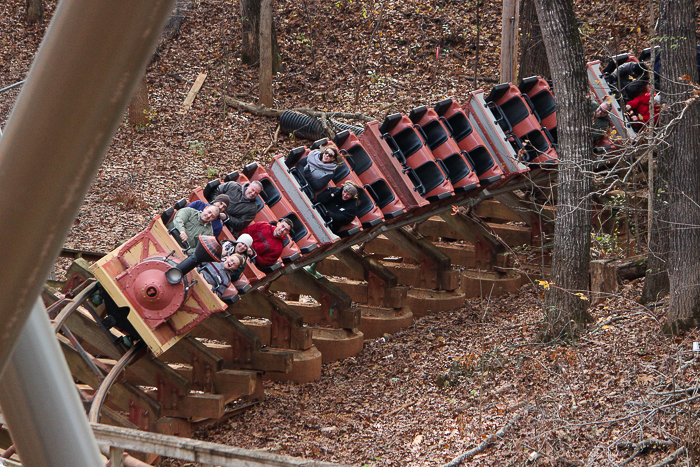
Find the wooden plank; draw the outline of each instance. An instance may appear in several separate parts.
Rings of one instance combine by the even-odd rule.
[[[199,73],[194,83],[190,89],[183,103],[182,108],[178,112],[178,114],[185,115],[192,106],[194,100],[197,94],[201,88],[207,76],[207,73]]]
[[[130,384],[122,382],[116,382],[110,389],[108,398],[106,403],[125,412],[133,412],[136,408],[140,412],[134,416],[141,422],[136,425],[144,429],[148,428],[160,417],[161,406],[158,402]],[[95,389],[99,388],[101,382],[74,348],[70,346],[62,336],[57,336],[72,375],[77,379]]]
[[[167,409],[163,409],[162,414],[168,416],[187,418],[206,418],[215,420],[221,418],[225,412],[226,396],[219,394],[190,394],[180,400],[177,408]]]
[[[242,449],[213,443],[166,435],[139,431],[99,424],[91,424],[98,443],[103,446],[117,447],[129,451],[146,452],[192,462],[216,465],[223,467],[237,467],[243,465],[254,467],[276,466],[281,467],[338,467],[344,465],[274,454],[267,451]]]

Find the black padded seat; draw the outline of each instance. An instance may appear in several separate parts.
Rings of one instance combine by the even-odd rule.
[[[442,160],[447,170],[449,178],[452,183],[455,183],[467,176],[468,176],[470,172],[470,168],[459,153],[454,154]]]
[[[422,148],[423,144],[420,138],[412,127],[407,127],[399,132],[393,137],[398,146],[405,158],[408,158]]]
[[[548,128],[549,131],[552,138],[552,143],[556,145],[558,142],[557,127],[553,127],[555,128]]]
[[[474,165],[475,172],[479,175],[484,173],[493,167],[495,163],[490,154],[488,150],[483,146],[479,146],[474,149],[468,153],[470,158]]]
[[[556,102],[550,92],[544,89],[530,98],[537,114],[543,119],[555,112],[556,108]]]
[[[293,241],[297,241],[304,237],[308,232],[304,224],[296,213],[289,213],[283,217],[291,220],[293,225],[289,234]]]
[[[221,181],[217,179],[211,181],[207,183],[203,190],[203,195],[207,200],[211,201],[214,197],[214,193],[219,186],[220,186],[221,182]]]
[[[500,105],[500,106],[511,126],[513,127],[527,118],[530,113],[526,105],[521,98],[515,97]]]
[[[375,205],[371,198],[368,194],[364,189],[360,188],[358,191],[358,211],[356,216],[359,218],[370,212],[374,207]]]
[[[362,146],[358,144],[352,147],[347,151],[354,165],[354,172],[358,175],[360,175],[370,168],[373,164],[372,160]]]
[[[423,186],[423,194],[429,192],[444,182],[445,178],[437,163],[431,161],[425,163],[413,170]]]
[[[521,93],[523,93],[527,94],[539,81],[539,77],[537,76],[532,76],[523,79],[518,86],[518,90],[519,89]]]
[[[335,234],[339,237],[342,238],[346,238],[362,231],[362,227],[353,227],[351,228],[346,230],[342,230]]]
[[[281,268],[282,264],[278,262],[275,263],[269,266],[263,267],[259,267],[260,271],[264,273],[268,274],[277,270]]]
[[[379,179],[374,182],[366,186],[366,188],[373,199],[377,206],[381,209],[396,199],[393,190],[391,189],[386,181],[382,179]]]
[[[472,127],[465,114],[461,112],[458,112],[446,119],[448,123],[452,129],[453,134],[452,135],[455,141],[458,142],[470,135],[473,131]]]
[[[444,143],[448,140],[448,135],[444,128],[439,120],[432,120],[426,124],[422,127],[425,135],[426,135],[428,145],[431,150],[435,149]]]
[[[263,189],[260,195],[267,205],[267,206],[271,207],[275,205],[282,197],[279,191],[269,178],[260,179]]]
[[[292,149],[288,155],[285,159],[285,164],[289,167],[295,166],[302,157],[306,152],[306,148],[303,146]]]
[[[531,161],[549,149],[549,145],[541,131],[537,130],[533,130],[525,135],[522,140],[527,151],[527,161]]]
[[[252,285],[251,284],[240,281],[238,281],[235,285],[236,288],[239,294],[244,294],[252,289]]]
[[[288,257],[281,258],[284,264],[289,264],[301,258],[301,253],[299,252],[295,252],[294,254]]]
[[[334,172],[332,179],[334,183],[338,183],[349,175],[351,171],[350,167],[344,162],[337,166]]]
[[[173,218],[175,213],[175,208],[171,207],[167,209],[161,214],[161,221],[162,221],[164,225],[166,225],[171,222]]]

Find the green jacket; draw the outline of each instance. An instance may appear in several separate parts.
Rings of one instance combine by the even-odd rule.
[[[169,230],[174,227],[178,228],[180,232],[186,232],[190,248],[185,252],[189,255],[193,253],[198,243],[198,239],[199,235],[209,235],[213,236],[213,229],[210,223],[203,224],[200,220],[201,212],[193,208],[186,207],[177,211],[172,222],[167,227]]]

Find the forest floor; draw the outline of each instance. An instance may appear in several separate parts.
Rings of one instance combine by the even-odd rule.
[[[472,457],[465,465],[621,466],[641,440],[657,439],[625,465],[653,465],[698,435],[696,394],[677,390],[697,387],[700,362],[692,352],[692,342],[700,340],[698,331],[675,338],[663,337],[659,328],[665,317],[664,302],[645,308],[637,303],[642,281],[624,284],[621,293],[591,308],[594,322],[577,342],[564,346],[539,345],[534,340],[543,312],[544,285],[528,285],[516,295],[468,300],[463,309],[426,317],[397,334],[365,343],[364,351],[356,357],[324,365],[322,381],[316,384],[267,383],[265,401],[237,418],[198,433],[200,438],[247,448],[258,448],[311,459],[365,465],[440,465],[477,446],[506,425],[508,429],[490,448]],[[240,64],[240,18],[238,1],[195,0],[177,35],[161,46],[146,74],[152,108],[150,124],[136,128],[123,121],[70,232],[65,246],[106,252],[144,228],[156,214],[210,179],[307,143],[283,134],[269,152],[278,121],[259,117],[225,106],[223,94],[254,104],[257,93],[257,67]],[[500,2],[443,1],[279,0],[275,3],[275,20],[285,70],[274,77],[275,107],[282,109],[309,107],[330,111],[361,112],[381,120],[386,114],[404,111],[479,88],[488,90],[497,80],[500,45]],[[589,60],[606,57],[606,51],[639,53],[649,42],[647,2],[636,0],[605,2],[583,0],[575,2]],[[23,2],[0,2],[0,88],[24,79],[46,27],[25,25]],[[177,113],[196,76],[204,71],[208,76],[189,113]],[[4,127],[21,86],[0,94],[0,127]],[[476,24],[480,24],[479,60],[476,56]],[[47,6],[49,18],[56,4],[52,0]]]

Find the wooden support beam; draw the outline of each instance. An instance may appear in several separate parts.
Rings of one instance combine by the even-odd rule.
[[[367,283],[367,299],[360,302],[370,306],[381,307],[390,307],[391,304],[386,299],[391,296],[390,290],[398,286],[398,280],[397,276],[382,264],[375,259],[364,257],[352,249],[349,248],[340,252],[336,255],[338,259],[351,269],[355,271],[361,270],[364,278]]]
[[[190,390],[189,380],[176,372],[163,362],[149,356],[147,356],[138,360],[127,368],[125,372],[125,380],[135,385],[155,387],[159,389],[156,399],[165,407],[171,407],[177,404],[177,398],[187,395]],[[69,316],[66,325],[77,338],[83,343],[89,344],[88,348],[99,349],[100,353],[114,360],[119,360],[123,354],[111,341],[92,318],[78,310]]]
[[[495,197],[498,201],[509,209],[531,228],[531,245],[541,245],[543,241],[543,235],[553,233],[554,224],[556,216],[556,212],[552,207],[538,205],[524,200],[514,193],[503,193]]]
[[[224,365],[224,359],[213,353],[203,344],[190,336],[189,336],[180,340],[160,357],[162,361],[187,364],[191,366],[189,378],[192,390],[198,390],[206,393],[210,393],[214,392],[214,373],[223,369]]]
[[[129,414],[129,421],[144,430],[148,430],[160,416],[162,407],[157,401],[130,384],[123,382],[115,382],[110,389],[107,404]],[[57,336],[72,375],[78,380],[97,390],[101,381],[79,354],[62,336]]]
[[[225,412],[226,396],[219,394],[191,394],[181,399],[177,407],[169,409],[164,409],[161,413],[165,416],[188,418],[206,418],[215,420],[221,418]]]
[[[487,232],[463,212],[459,211],[455,213],[445,213],[440,216],[456,233],[460,235],[458,238],[463,239],[471,243],[475,248],[475,256],[476,268],[482,270],[492,270],[497,261],[497,255],[506,249],[494,236]]]
[[[216,340],[226,342],[226,345],[208,344],[207,348],[211,351],[216,349],[216,353],[224,358],[226,369],[243,369],[263,371],[274,371],[287,372],[291,370],[293,358],[293,353],[285,350],[276,351],[275,349],[262,349],[262,344],[259,336],[235,318],[225,313],[218,313],[211,316],[196,328],[206,332]]]
[[[361,319],[360,309],[351,307],[352,298],[325,277],[318,279],[302,268],[290,274],[283,276],[272,284],[272,290],[306,294],[311,296],[322,305],[324,324],[334,325],[344,329],[357,330]]]
[[[447,290],[453,290],[454,280],[450,279],[447,274],[451,269],[451,262],[449,257],[443,253],[428,240],[405,228],[400,228],[385,232],[386,236],[403,250],[411,257],[419,262],[420,268],[420,279],[419,281],[420,287],[432,289]]]
[[[256,317],[269,319],[271,323],[271,346],[299,350],[306,350],[312,346],[312,340],[311,330],[303,326],[303,318],[299,313],[289,307],[282,301],[273,296],[256,290],[245,295],[245,300],[241,300],[228,308],[229,313],[242,317]]]
[[[528,227],[488,223],[488,225],[500,239],[510,246],[520,246],[526,244],[531,245],[531,229]],[[440,217],[432,217],[418,226],[418,230],[421,234],[430,237],[460,238],[460,233],[456,231]],[[372,245],[371,241],[368,246]]]
[[[228,467],[244,465],[252,467],[300,467],[304,466],[325,467],[341,467],[341,464],[337,464],[279,455],[264,451],[249,450],[196,440],[154,433],[143,432],[99,424],[91,424],[98,443],[103,446],[117,447],[129,451],[146,452],[187,461]]]

